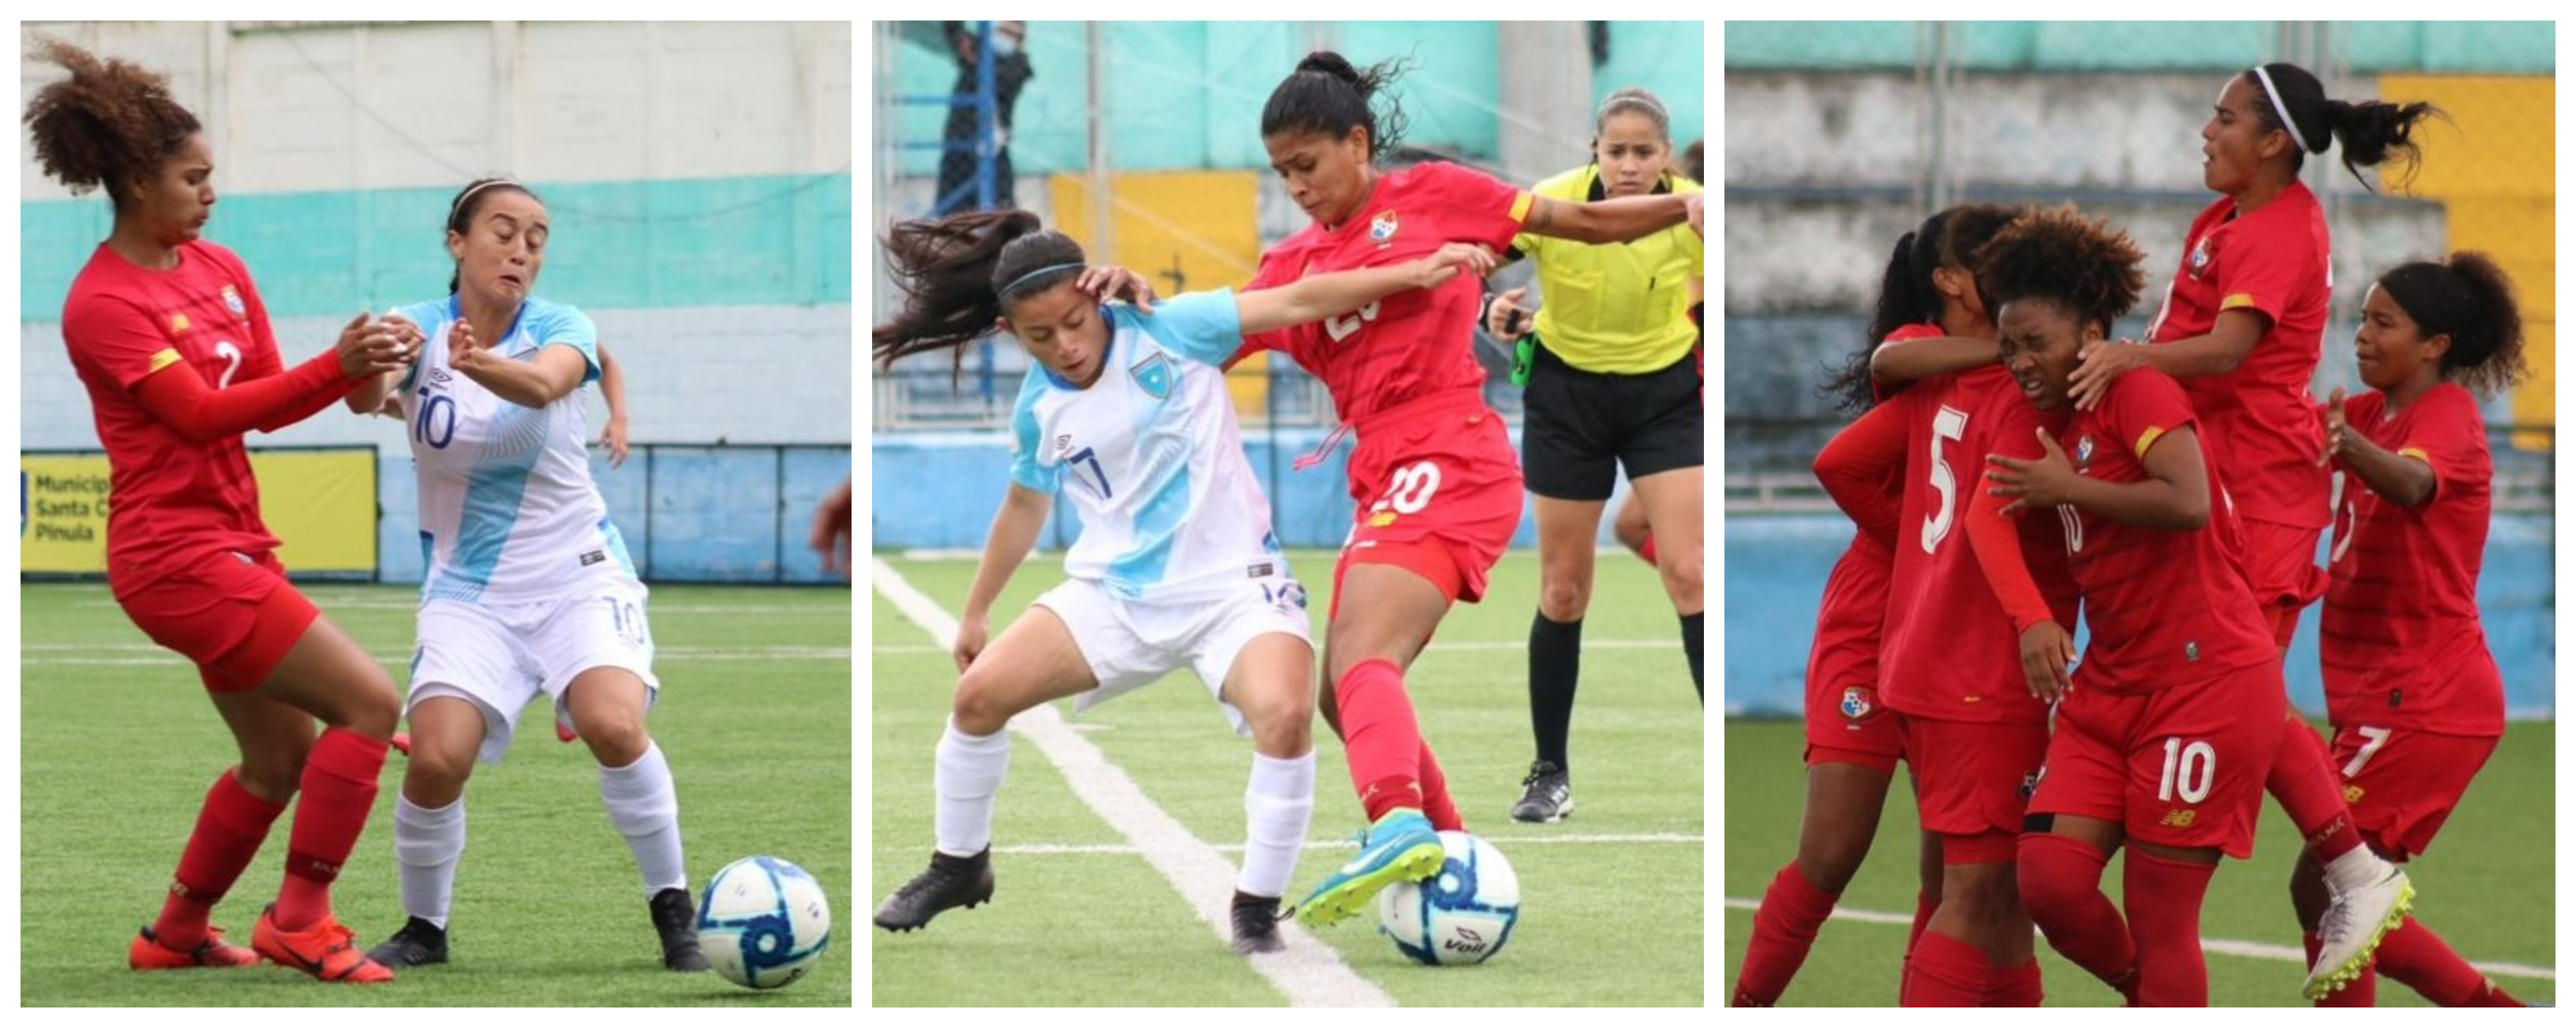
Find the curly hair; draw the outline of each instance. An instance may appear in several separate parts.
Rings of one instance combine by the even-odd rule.
[[[1080,245],[1063,233],[1044,228],[1038,215],[1024,210],[961,213],[937,219],[898,222],[882,242],[904,305],[891,319],[873,328],[872,351],[880,369],[915,353],[949,349],[954,363],[962,362],[963,344],[987,335],[1009,301],[1074,279],[1083,269],[1085,258]]]
[[[2439,362],[2443,375],[2477,392],[2491,395],[2519,383],[2529,375],[2524,356],[2524,332],[2511,278],[2486,254],[2475,251],[2458,251],[2445,262],[2415,262],[2399,266],[2376,280],[2382,291],[2415,321],[2420,337],[2448,334],[2453,342]]]
[[[1901,326],[1919,322],[1939,322],[1944,303],[1931,278],[1939,267],[1973,268],[1973,256],[2020,213],[2016,208],[1994,204],[1967,204],[1937,212],[1899,239],[1882,277],[1882,285],[1873,317],[1858,348],[1817,388],[1820,395],[1835,400],[1839,408],[1856,413],[1873,406],[1876,398],[1869,361],[1878,346]]]
[[[60,39],[38,36],[32,56],[66,69],[71,77],[42,86],[22,117],[32,136],[38,161],[45,173],[78,194],[104,186],[114,204],[122,207],[129,184],[152,173],[202,126],[196,117],[170,97],[167,77],[123,60],[99,57]]]
[[[2085,322],[2099,325],[2105,333],[2137,303],[2144,287],[2143,252],[2125,231],[2111,227],[2106,219],[2087,219],[2071,205],[2032,211],[2009,224],[1977,255],[1975,269],[1979,288],[1991,311],[2021,300],[2039,299],[2058,304]]]

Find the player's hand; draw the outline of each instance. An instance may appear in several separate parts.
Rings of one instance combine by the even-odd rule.
[[[612,415],[603,430],[599,445],[608,450],[612,469],[620,468],[628,456],[629,440],[627,419],[621,415]]]
[[[2323,413],[2324,431],[2324,445],[2320,460],[2321,466],[2350,454],[2355,437],[2347,422],[2345,410],[2346,394],[2345,389],[2337,388],[2330,395]]]
[[[2058,443],[2043,428],[2035,431],[2044,453],[2038,458],[2020,459],[1989,453],[1986,477],[1990,483],[1990,495],[2013,499],[2001,510],[2003,514],[2015,516],[2030,508],[2053,507],[2070,502],[2073,489],[2081,478]]]
[[[381,322],[392,330],[396,340],[405,350],[406,363],[416,356],[419,348],[426,340],[425,333],[417,324],[399,314],[390,314],[382,317]]]
[[[2021,633],[2019,641],[2020,657],[2027,684],[2033,696],[2045,702],[2056,702],[2072,689],[2068,668],[2075,656],[2072,639],[2060,625],[2053,621],[2041,621]]]
[[[471,323],[461,319],[451,325],[447,342],[449,366],[460,373],[469,374],[490,368],[503,358],[496,357],[478,340]]]
[[[341,329],[334,348],[343,377],[353,382],[403,368],[406,362],[406,353],[396,338],[396,332],[382,321],[371,321],[369,313],[361,312]]]
[[[1101,300],[1122,299],[1131,304],[1139,313],[1152,314],[1157,297],[1151,281],[1133,270],[1117,266],[1102,265],[1086,267],[1075,279],[1077,288]]]
[[[1695,192],[1686,195],[1687,222],[1692,231],[1704,238],[1704,192]]]
[[[1494,296],[1488,304],[1484,316],[1484,331],[1497,338],[1508,341],[1517,339],[1526,328],[1530,310],[1520,304],[1529,290],[1524,286],[1504,291]]]
[[[1413,262],[1412,269],[1415,287],[1427,289],[1439,286],[1463,271],[1482,277],[1498,265],[1496,256],[1491,249],[1480,244],[1451,242],[1445,244],[1432,254]]]
[[[852,482],[847,480],[826,497],[818,507],[809,538],[809,545],[818,555],[825,570],[847,576],[853,571],[851,551],[853,505]],[[961,672],[972,654],[967,654],[960,657]]]
[[[960,673],[967,671],[972,663],[980,654],[988,642],[989,625],[987,616],[979,613],[960,618],[958,630],[952,649],[952,655]]]
[[[2147,352],[2144,346],[2125,342],[2095,341],[2084,344],[2079,352],[2077,365],[2069,380],[2069,390],[2076,410],[2091,410],[2097,405],[2113,381],[2123,373],[2147,365]]]

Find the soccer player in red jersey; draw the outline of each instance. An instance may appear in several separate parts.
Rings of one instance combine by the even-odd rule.
[[[1436,831],[1463,827],[1404,687],[1404,673],[1455,601],[1480,599],[1488,573],[1518,526],[1524,502],[1519,466],[1502,419],[1482,400],[1483,373],[1471,353],[1481,288],[1462,278],[1433,289],[1396,294],[1347,316],[1248,336],[1241,354],[1280,349],[1326,383],[1346,428],[1359,436],[1347,466],[1356,522],[1336,567],[1323,664],[1322,711],[1345,742],[1355,789],[1371,822],[1363,850],[1300,903],[1300,917],[1319,926],[1357,915],[1388,883],[1428,878],[1444,863]],[[1627,241],[1688,221],[1699,228],[1700,194],[1625,197],[1580,204],[1532,196],[1492,177],[1440,161],[1384,172],[1373,163],[1400,132],[1403,117],[1391,102],[1382,120],[1370,102],[1400,71],[1394,61],[1361,72],[1336,53],[1306,56],[1269,96],[1260,123],[1266,149],[1292,200],[1316,222],[1266,252],[1248,289],[1279,285],[1308,275],[1416,259],[1451,241],[1480,243],[1501,251],[1521,231],[1593,243]],[[1694,665],[1700,661],[1701,620],[1685,619],[1685,647]],[[1300,468],[1323,460],[1343,433],[1338,430]]]
[[[2194,219],[2185,236],[2183,257],[2148,333],[2152,346],[2086,346],[2073,385],[2078,409],[2092,407],[2112,380],[2130,368],[2150,367],[2181,379],[2244,520],[2246,574],[2281,652],[2285,655],[2302,607],[2319,596],[2325,581],[2315,566],[2319,535],[2328,520],[2328,477],[2319,459],[2317,412],[2307,390],[2320,357],[2330,295],[2328,226],[2315,196],[2297,177],[2305,157],[2341,140],[2343,165],[2359,179],[2359,169],[2420,156],[2409,135],[2416,124],[2437,112],[2430,105],[2329,100],[2315,76],[2294,65],[2273,62],[2230,77],[2201,133],[2204,185],[2221,196]],[[2402,916],[2413,891],[2400,870],[2370,854],[2354,831],[2321,741],[2303,722],[2288,725],[2266,785],[2330,873],[2336,904],[2355,908],[2335,920],[2363,924]],[[2375,931],[2330,944],[2321,955],[2329,971],[2358,969],[2379,937]]]
[[[112,473],[106,573],[118,603],[147,636],[194,661],[213,704],[238,741],[242,760],[214,780],[159,914],[129,945],[129,964],[138,970],[249,965],[264,957],[327,981],[379,982],[393,975],[358,951],[332,913],[329,890],[365,825],[398,711],[394,686],[377,662],[289,584],[258,511],[256,487],[241,436],[251,428],[276,431],[339,401],[357,380],[404,366],[394,328],[361,314],[343,329],[335,349],[285,369],[252,277],[232,251],[198,238],[215,202],[212,150],[197,119],[170,97],[164,76],[54,40],[40,40],[37,53],[71,74],[40,89],[24,115],[45,173],[78,191],[104,186],[114,207],[114,228],[77,276],[66,300],[62,328],[73,366],[87,390]],[[281,891],[254,926],[250,950],[226,943],[208,915],[255,855],[274,821],[299,792]]]
[[[2422,854],[2496,746],[2503,729],[2503,686],[2480,626],[2475,588],[2490,521],[2491,463],[2475,395],[2507,388],[2525,376],[2521,324],[2510,281],[2484,254],[2462,251],[2444,263],[2412,262],[2383,275],[2367,294],[2355,346],[2362,379],[2373,391],[2347,400],[2337,389],[2324,411],[2326,455],[2346,476],[2335,524],[2320,646],[2334,745],[2355,826],[2375,851],[2396,862]],[[2376,967],[2442,1006],[2520,1006],[2411,916],[2390,931],[2376,952]],[[2328,912],[2322,870],[2314,860],[2300,861],[2291,887],[2312,959],[2320,946],[2317,925]],[[2366,964],[2348,981],[2310,981],[2310,993],[2332,989],[2319,1006],[2370,1006],[2375,998],[2375,972]]]
[[[2219,473],[2203,458],[2195,414],[2177,382],[2159,371],[2143,370],[2117,378],[2093,408],[2076,412],[2061,431],[2040,434],[2041,458],[1988,457],[1994,493],[2015,501],[2003,509],[2058,523],[2091,634],[2088,651],[2061,703],[2017,855],[2022,902],[2058,951],[2144,1006],[2206,1005],[2208,987],[2197,927],[2203,897],[2220,856],[2250,857],[2265,772],[2280,734],[2285,699],[2278,656],[2241,569],[2236,521]],[[2004,362],[2035,406],[2052,412],[2070,406],[2069,379],[2081,344],[2102,338],[2138,298],[2141,253],[2126,235],[2062,208],[2032,213],[2007,228],[1980,254],[1979,287],[1995,306]],[[2111,853],[2124,845],[2125,922],[2098,887]],[[2064,654],[2026,637],[2035,663],[2055,662]]]
[[[1901,731],[1879,693],[1881,630],[1886,617],[1901,496],[1902,463],[1870,470],[1820,463],[1817,470],[1860,529],[1827,578],[1806,675],[1807,793],[1796,858],[1781,868],[1765,891],[1731,1001],[1736,1006],[1774,1005],[1806,958],[1818,931],[1871,848],[1896,761],[1906,753]],[[1906,384],[1873,377],[1871,357],[1919,345],[1940,346],[1952,341],[1983,343],[1988,364],[1994,363],[1991,319],[1976,294],[1967,258],[2015,215],[2010,208],[1974,204],[1938,212],[1899,239],[1889,262],[1865,345],[1820,389],[1847,410],[1866,412]],[[1941,839],[1928,834],[1921,847],[1921,886],[1908,951],[1934,913],[1942,891]]]

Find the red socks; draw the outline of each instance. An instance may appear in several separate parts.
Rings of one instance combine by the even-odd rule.
[[[1420,778],[1426,753],[1413,709],[1405,693],[1401,670],[1389,659],[1371,659],[1353,666],[1338,682],[1335,695],[1351,778],[1370,822],[1395,809],[1422,809],[1425,801]]]
[[[2044,997],[2040,966],[2035,959],[2014,967],[1994,967],[1990,969],[1981,1005],[1987,1007],[2040,1007]]]
[[[198,820],[183,852],[163,909],[151,928],[155,938],[167,947],[185,952],[204,941],[210,910],[226,894],[258,850],[285,804],[264,801],[243,788],[228,768],[208,791]]]
[[[1794,861],[1777,872],[1756,911],[1754,927],[1731,1004],[1740,1007],[1765,1007],[1774,1005],[1807,956],[1819,928],[1833,910],[1837,896],[1819,891],[1803,877]]]
[[[2124,858],[2124,886],[2125,906],[2138,956],[2139,975],[2137,997],[2138,1005],[2154,1007],[2202,1007],[2207,1005],[2207,972],[2198,931],[2201,908],[2215,866],[2166,859],[2131,847]]]
[[[2440,1007],[2489,1006],[2522,1006],[2462,959],[2439,936],[2410,917],[2386,935],[2376,954],[2377,970],[2410,987]]]
[[[331,916],[329,888],[366,825],[378,789],[377,780],[389,745],[337,727],[324,730],[306,760],[290,839],[285,879],[272,921],[281,929],[299,931]]]
[[[1971,1007],[1979,1005],[1985,997],[1991,964],[1984,952],[1962,941],[1938,932],[1925,932],[1915,943],[1907,959],[1907,969],[1901,1006],[1910,1007]]]
[[[2054,949],[2127,996],[2137,989],[2138,949],[2121,914],[2099,890],[2099,879],[2109,856],[2076,839],[2050,833],[2025,833],[2019,840],[2017,874],[2021,900]]]
[[[1900,1004],[1907,988],[1906,980],[1910,973],[1913,948],[1937,910],[1940,901],[1937,893],[1918,893],[1917,907],[1912,920],[1900,968]]]
[[[1657,555],[1653,535],[1649,532],[1640,542],[1636,549],[1637,554],[1651,567],[1657,564]]]
[[[2265,785],[2297,827],[2320,867],[2361,845],[2342,794],[2342,785],[2330,756],[2314,729],[2294,716],[2285,724]]]
[[[1444,774],[1426,741],[1420,745],[1418,772],[1418,786],[1423,802],[1422,809],[1436,831],[1465,831],[1464,825],[1448,789]]]

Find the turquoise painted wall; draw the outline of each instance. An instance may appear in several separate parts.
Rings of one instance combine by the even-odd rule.
[[[2242,69],[2272,56],[2277,22],[2019,21],[1957,23],[1961,59],[1969,70],[2109,72]],[[2340,22],[2332,24],[2332,39],[2357,74],[2402,71],[2517,73],[2553,73],[2555,65],[2553,22]],[[1725,61],[1728,68],[1858,70],[1914,67],[1917,47],[1916,22],[1728,22],[1725,27]]]
[[[852,266],[850,173],[532,185],[550,207],[554,234],[538,291],[596,309],[849,303]],[[440,230],[454,189],[436,188],[220,196],[206,237],[239,251],[252,271],[273,317],[348,314],[441,295],[452,270]],[[96,194],[79,200],[21,202],[21,307],[27,320],[56,321],[70,281],[111,226],[110,205]]]

